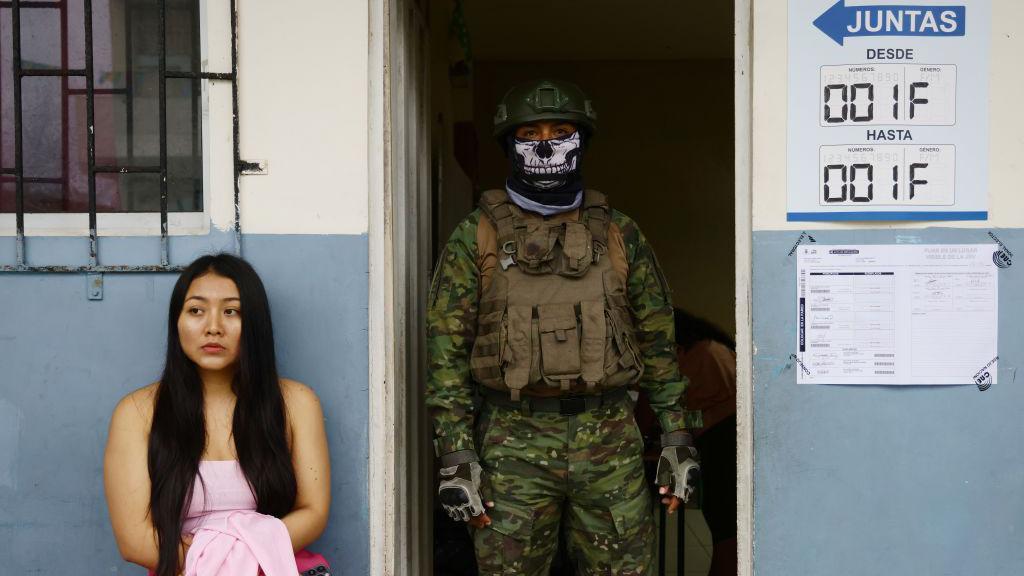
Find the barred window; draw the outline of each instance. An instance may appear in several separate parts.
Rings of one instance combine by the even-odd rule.
[[[203,171],[199,0],[23,0],[0,2],[0,213],[18,213],[17,176],[22,176],[22,213],[90,212],[90,186],[94,186],[95,212],[203,212]],[[161,190],[161,175],[166,173],[166,191]],[[90,140],[90,116],[95,129]],[[166,193],[166,207],[162,209],[162,193]]]

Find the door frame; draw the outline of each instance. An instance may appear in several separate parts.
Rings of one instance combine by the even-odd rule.
[[[392,575],[396,533],[395,520],[398,513],[394,506],[396,490],[393,471],[395,467],[394,419],[395,415],[391,400],[394,394],[394,320],[392,304],[395,300],[393,244],[393,222],[390,216],[392,200],[389,173],[390,159],[387,151],[390,146],[390,82],[388,76],[388,32],[389,0],[368,0],[368,107],[367,124],[368,170],[368,264],[369,280],[368,315],[368,468],[369,560],[370,574]]]
[[[369,216],[368,229],[369,257],[369,449],[368,478],[370,573],[378,576],[429,574],[432,555],[430,517],[433,487],[418,481],[434,465],[420,387],[415,384],[425,368],[425,303],[430,271],[430,242],[432,226],[430,199],[429,35],[424,10],[427,0],[369,0],[368,86],[369,98],[367,123]]]
[[[737,385],[737,534],[738,575],[753,576],[753,537],[754,525],[753,484],[754,472],[752,359],[753,355],[752,324],[752,200],[753,120],[752,72],[753,0],[734,0],[734,41],[735,187],[735,269]]]

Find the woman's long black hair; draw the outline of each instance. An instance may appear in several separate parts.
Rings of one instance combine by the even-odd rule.
[[[284,403],[277,374],[270,310],[264,286],[254,269],[245,261],[228,253],[199,257],[183,271],[173,289],[169,306],[166,363],[157,390],[148,449],[148,467],[151,480],[150,515],[158,537],[159,558],[156,576],[175,576],[178,572],[178,553],[185,512],[190,504],[193,487],[206,442],[203,387],[196,365],[186,356],[181,346],[177,325],[189,287],[195,279],[208,273],[214,273],[232,280],[239,291],[242,325],[239,354],[233,386],[237,399],[234,411],[232,433],[240,465],[252,488],[259,513],[282,517],[294,508],[297,486],[285,432],[286,422]]]
[[[674,308],[674,318],[676,343],[685,350],[689,350],[694,344],[703,340],[709,340],[716,341],[734,351],[736,347],[734,337],[728,334],[722,329],[708,320],[699,317],[679,308]]]

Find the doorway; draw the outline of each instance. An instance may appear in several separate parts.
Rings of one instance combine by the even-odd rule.
[[[481,190],[502,186],[509,164],[490,134],[496,104],[507,89],[520,82],[547,77],[569,80],[581,86],[595,103],[599,127],[584,161],[585,184],[608,194],[613,207],[635,219],[655,249],[673,290],[675,303],[709,319],[731,333],[735,332],[733,75],[733,12],[731,3],[686,3],[647,0],[625,3],[614,0],[593,0],[550,3],[542,0],[465,1],[437,0],[431,3],[432,73],[433,147],[442,154],[437,163],[443,175],[437,190],[434,255],[460,220],[472,209]],[[538,14],[550,14],[550,21],[558,23],[549,42],[542,39],[536,20]]]
[[[507,89],[522,81],[554,77],[579,84],[594,102],[598,115],[598,129],[584,162],[585,185],[607,193],[612,206],[635,219],[657,254],[673,292],[674,304],[715,324],[728,334],[736,334],[736,271],[734,92],[734,16],[732,3],[680,3],[661,0],[577,0],[555,3],[538,0],[407,0],[389,2],[390,122],[390,187],[393,191],[395,290],[403,291],[405,305],[393,310],[395,358],[396,489],[409,514],[399,516],[395,531],[409,540],[396,559],[396,573],[471,574],[456,556],[437,562],[439,547],[451,546],[444,520],[434,509],[435,472],[428,440],[433,435],[422,408],[423,340],[423,314],[430,271],[450,232],[474,208],[481,191],[502,186],[509,164],[490,135],[495,105]],[[710,557],[710,539],[699,508],[687,509],[682,542],[675,525],[666,525],[665,574],[704,574]],[[686,552],[682,565],[676,547]]]

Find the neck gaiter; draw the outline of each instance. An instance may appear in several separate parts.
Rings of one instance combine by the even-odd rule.
[[[579,131],[558,139],[536,141],[519,139],[510,134],[509,148],[512,175],[507,182],[508,188],[536,203],[551,206],[571,206],[576,200],[578,194],[583,188],[581,177],[580,162],[583,148]]]

